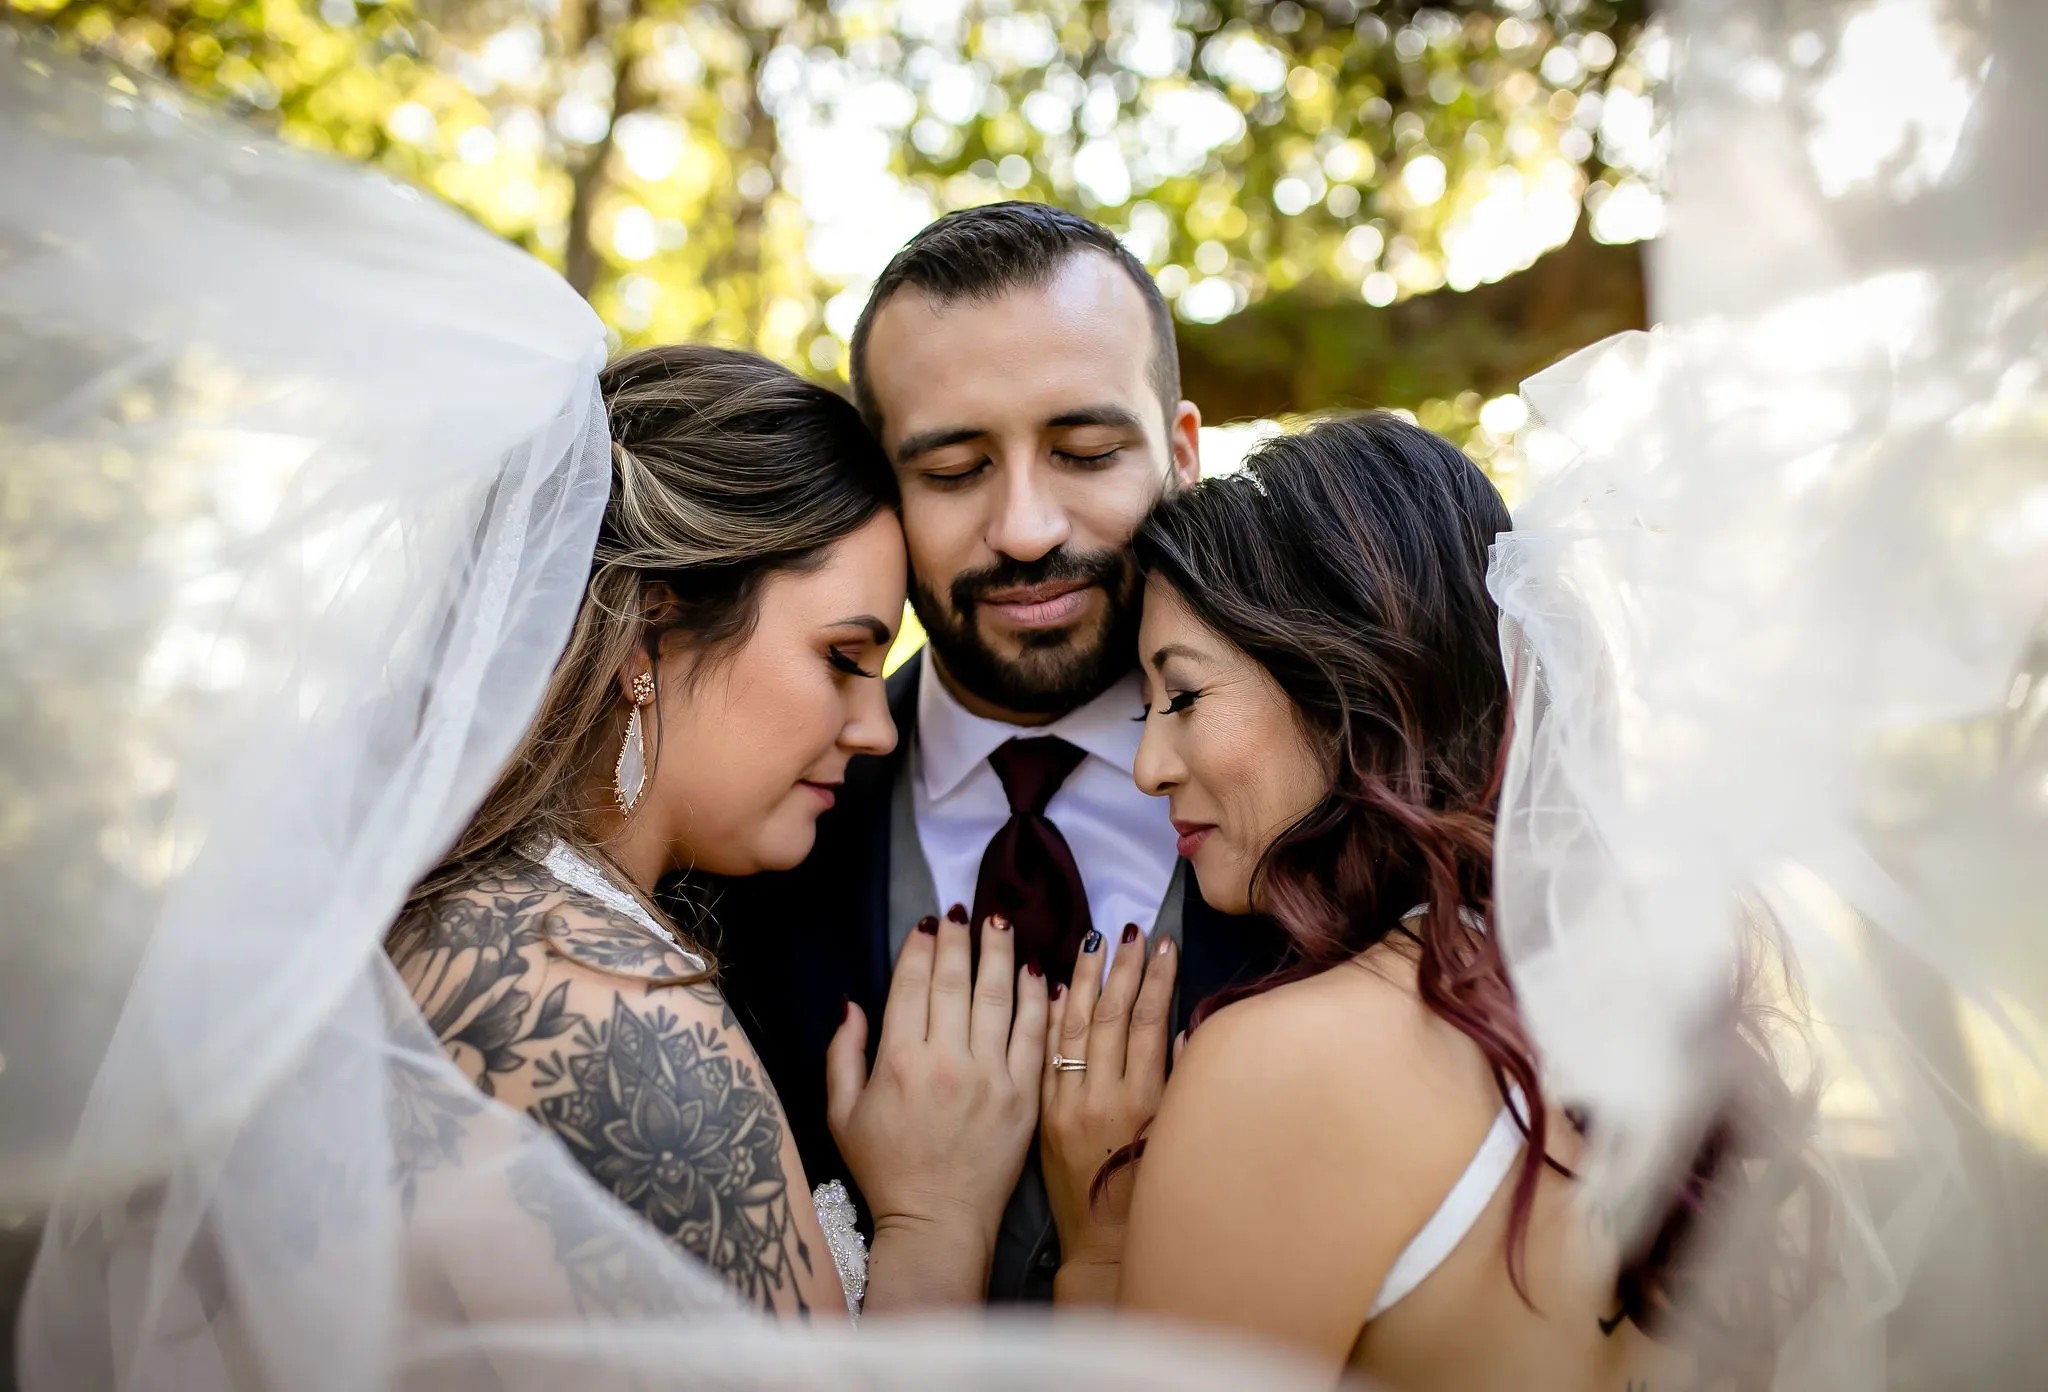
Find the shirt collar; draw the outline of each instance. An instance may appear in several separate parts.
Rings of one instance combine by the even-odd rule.
[[[1052,735],[1063,739],[1130,777],[1144,728],[1134,719],[1143,701],[1139,675],[1134,671],[1094,699],[1044,726],[1022,727],[976,715],[961,706],[935,670],[929,647],[917,659],[924,664],[919,683],[916,736],[919,770],[926,795],[935,802],[953,793],[994,750],[1010,739]]]

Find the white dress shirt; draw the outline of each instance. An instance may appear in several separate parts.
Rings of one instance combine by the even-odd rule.
[[[971,714],[945,687],[927,650],[916,659],[922,663],[912,764],[915,823],[941,908],[958,902],[972,908],[981,860],[991,839],[1011,815],[1007,796],[987,757],[1009,739],[1057,735],[1087,755],[1054,793],[1045,813],[1068,843],[1084,886],[1094,927],[1105,935],[1104,970],[1112,959],[1126,922],[1150,933],[1177,865],[1177,838],[1163,801],[1145,795],[1134,782],[1133,769],[1143,727],[1133,719],[1144,707],[1138,675],[1132,674],[1089,703],[1044,726],[1019,727]]]

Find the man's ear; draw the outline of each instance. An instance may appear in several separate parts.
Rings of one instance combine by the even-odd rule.
[[[1199,409],[1191,401],[1183,400],[1177,404],[1171,425],[1169,442],[1177,481],[1181,488],[1191,488],[1201,478],[1199,433],[1201,422]]]

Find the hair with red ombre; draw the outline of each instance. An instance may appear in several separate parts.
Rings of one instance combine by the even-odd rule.
[[[1542,1080],[1490,922],[1494,818],[1507,746],[1510,707],[1495,607],[1484,585],[1491,542],[1512,523],[1487,476],[1448,442],[1390,413],[1370,413],[1321,423],[1256,447],[1239,472],[1166,499],[1140,528],[1134,543],[1141,570],[1169,586],[1203,624],[1265,667],[1292,702],[1305,735],[1326,763],[1329,791],[1264,852],[1253,878],[1252,902],[1290,935],[1291,963],[1277,975],[1202,1002],[1193,1026],[1232,1001],[1336,967],[1395,934],[1413,940],[1421,1000],[1480,1049],[1505,1099],[1517,1088],[1528,1102],[1516,1115],[1528,1140],[1513,1179],[1506,1254],[1511,1280],[1526,1301],[1524,1248],[1544,1167],[1569,1175],[1548,1153],[1552,1137]],[[1624,1310],[1647,1330],[1669,1315],[1698,1213],[1714,1186],[1740,1182],[1751,1125],[1732,1111],[1710,1131],[1663,1220],[1622,1269],[1617,1292]],[[1745,1109],[1782,1133],[1806,1113],[1773,1068],[1746,1069],[1743,1081],[1768,1110]],[[1105,1165],[1096,1185],[1143,1154],[1143,1136]],[[1753,1048],[1731,1047],[1730,1057],[1768,1064]]]

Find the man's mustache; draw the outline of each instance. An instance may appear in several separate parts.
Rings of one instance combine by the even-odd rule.
[[[988,567],[959,574],[948,591],[955,611],[965,616],[991,590],[1028,587],[1050,583],[1077,582],[1099,585],[1114,594],[1128,572],[1131,560],[1125,551],[1073,552],[1060,547],[1031,562],[1005,557]]]

